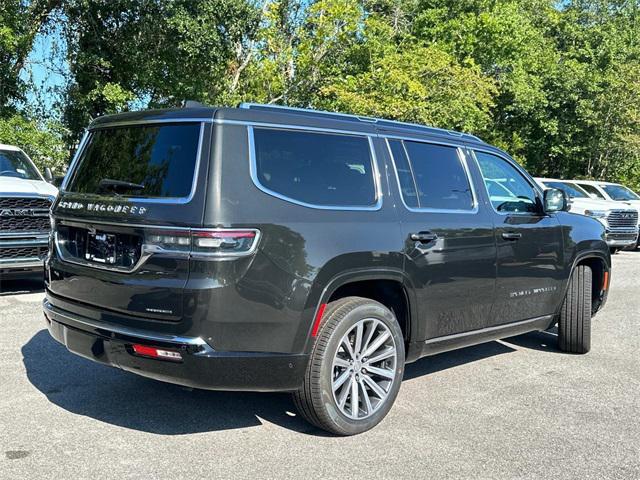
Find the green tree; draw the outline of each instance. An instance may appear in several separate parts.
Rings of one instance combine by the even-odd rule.
[[[29,120],[19,113],[7,118],[0,119],[0,143],[14,145],[23,149],[31,158],[41,171],[47,166],[57,173],[62,173],[69,160],[68,150],[62,139],[63,134],[62,127],[59,123],[51,121],[44,125],[39,125],[35,120]]]
[[[27,86],[19,76],[25,66],[36,35],[48,24],[51,12],[59,7],[60,0],[32,0],[28,2],[20,0],[2,0],[0,7],[0,116],[10,115],[15,112],[16,102],[23,101]]]

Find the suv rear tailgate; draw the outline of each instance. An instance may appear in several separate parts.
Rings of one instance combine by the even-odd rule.
[[[202,226],[211,128],[209,123],[191,120],[180,122],[173,121],[111,126],[101,123],[100,128],[91,130],[53,208],[53,251],[47,265],[47,288],[52,294],[86,306],[151,320],[179,321],[182,317],[184,288],[189,277],[189,250],[186,244],[189,230]]]

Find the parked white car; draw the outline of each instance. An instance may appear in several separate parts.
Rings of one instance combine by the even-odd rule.
[[[40,172],[28,156],[18,147],[0,144],[0,277],[29,274],[43,269],[43,261],[47,254],[50,226],[49,213],[50,207],[58,192],[56,187],[49,183],[52,179],[51,172],[47,169],[47,180]]]
[[[546,178],[535,178],[542,188],[556,188],[562,190],[569,196],[571,203],[569,211],[598,219],[605,226],[607,243],[613,252],[623,248],[636,245],[638,241],[638,224],[639,214],[638,209],[625,202],[592,197],[574,181],[570,181]]]

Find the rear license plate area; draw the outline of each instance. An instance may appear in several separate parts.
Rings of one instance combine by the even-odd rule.
[[[90,261],[110,265],[116,264],[116,248],[117,242],[115,234],[99,233],[89,233],[87,235],[87,247],[85,255],[85,259]]]

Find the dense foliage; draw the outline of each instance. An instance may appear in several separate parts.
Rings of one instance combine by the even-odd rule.
[[[36,34],[57,25],[65,46],[67,80],[55,113],[64,126],[46,132],[65,144],[61,151],[72,149],[85,125],[96,116],[130,109],[179,105],[183,99],[230,105],[245,101],[285,104],[392,118],[469,131],[504,148],[536,175],[615,179],[640,188],[640,0],[304,0],[0,0],[0,120],[0,127],[17,114],[29,88],[20,72],[28,67],[27,56]],[[6,127],[1,127],[0,142],[6,138]],[[42,129],[44,121],[31,117]]]

